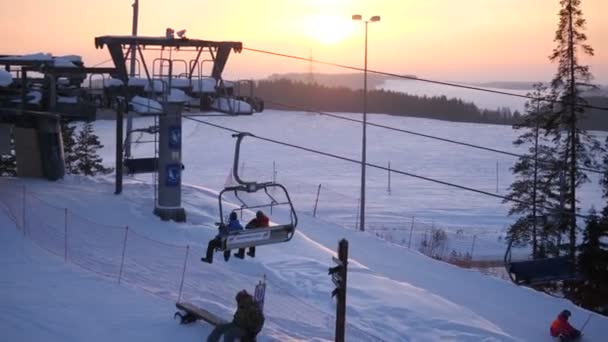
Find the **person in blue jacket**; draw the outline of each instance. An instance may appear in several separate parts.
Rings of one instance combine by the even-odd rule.
[[[209,263],[213,263],[213,254],[215,249],[221,247],[221,240],[222,236],[238,231],[243,230],[243,226],[241,224],[238,219],[237,213],[233,211],[230,215],[228,225],[219,225],[219,234],[213,239],[209,241],[205,257],[201,258],[201,261]],[[230,251],[224,251],[224,257],[225,261],[228,261],[230,257]]]

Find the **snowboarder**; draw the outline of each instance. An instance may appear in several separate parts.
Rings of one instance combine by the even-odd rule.
[[[217,342],[223,334],[225,342],[232,342],[238,339],[242,342],[255,342],[257,334],[261,331],[265,320],[264,316],[258,305],[252,296],[245,289],[236,294],[237,308],[233,318],[232,322],[216,326],[208,337],[207,342]]]
[[[570,325],[568,321],[572,313],[568,310],[563,310],[552,323],[550,329],[551,336],[560,338],[558,339],[563,342],[569,341],[575,341],[581,336],[581,332]]]
[[[213,263],[213,254],[215,249],[221,247],[221,240],[222,236],[238,231],[243,230],[242,226],[238,219],[237,213],[233,211],[229,217],[229,223],[224,226],[220,225],[218,229],[219,229],[219,234],[213,239],[209,241],[205,257],[201,258],[201,261],[209,263]],[[226,250],[228,251],[224,251],[224,257],[225,261],[228,261],[230,257],[230,250]]]
[[[256,213],[256,217],[249,221],[244,229],[253,229],[269,227],[269,219],[260,209]],[[245,248],[240,248],[236,254],[235,252],[235,257],[239,258],[244,259],[245,253]],[[255,246],[249,248],[249,250],[247,253],[251,258],[255,257]]]

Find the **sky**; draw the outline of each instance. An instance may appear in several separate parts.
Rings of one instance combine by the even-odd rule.
[[[165,28],[186,29],[189,38],[242,41],[246,47],[362,67],[363,63],[365,30],[364,23],[351,21],[351,14],[362,14],[364,19],[379,14],[382,21],[369,24],[368,47],[368,68],[376,70],[453,81],[542,81],[551,79],[557,67],[547,60],[554,46],[553,37],[558,22],[559,0],[429,0],[423,1],[401,0],[242,0],[220,1],[194,0],[140,0],[139,35],[164,35]],[[83,56],[86,64],[90,66],[109,59],[107,50],[95,50],[94,36],[131,34],[132,0],[0,0],[0,54],[17,54],[47,52],[57,55],[76,54]],[[608,9],[608,0],[583,0],[582,8],[586,19],[588,42],[595,48],[595,57],[583,59],[589,65],[597,83],[608,83],[608,21],[604,20]],[[245,51],[240,55],[231,57],[224,76],[236,78],[261,78],[273,73],[310,72],[310,63]],[[344,70],[314,64],[313,72],[339,73]]]

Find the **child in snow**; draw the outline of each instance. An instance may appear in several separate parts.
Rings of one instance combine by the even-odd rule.
[[[234,315],[232,322],[216,326],[208,337],[207,342],[217,342],[223,334],[225,342],[232,342],[238,339],[242,342],[255,342],[257,334],[261,331],[265,320],[264,316],[258,305],[255,301],[252,295],[245,290],[243,290],[236,294],[237,310]]]
[[[551,336],[560,338],[560,341],[573,341],[579,338],[581,334],[581,332],[573,327],[569,324],[568,320],[572,313],[568,310],[563,310],[552,323],[550,329]]]
[[[260,210],[256,212],[256,217],[249,221],[245,228],[246,229],[253,229],[269,227],[269,218]],[[236,254],[235,252],[235,257],[239,258],[244,259],[245,249],[241,247]],[[246,253],[251,257],[255,257],[255,246],[249,248],[249,251]]]
[[[201,258],[201,261],[209,263],[213,263],[213,253],[215,249],[221,247],[221,237],[230,233],[242,230],[244,229],[238,219],[237,212],[231,212],[228,224],[224,226],[220,226],[218,229],[220,230],[219,234],[213,239],[209,241],[205,257]],[[230,250],[224,252],[224,257],[225,261],[228,261],[230,257]]]

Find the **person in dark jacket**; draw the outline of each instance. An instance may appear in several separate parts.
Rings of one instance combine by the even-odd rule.
[[[216,326],[208,337],[207,342],[217,342],[223,334],[225,342],[232,342],[239,338],[241,342],[255,342],[257,334],[261,331],[265,320],[264,315],[255,301],[252,295],[245,290],[243,290],[236,294],[237,308],[233,318],[232,322]]]
[[[568,321],[572,313],[568,310],[563,310],[552,323],[550,329],[550,333],[552,337],[559,337],[561,341],[573,341],[577,340],[580,336],[581,332],[570,325]]]
[[[209,241],[205,257],[201,258],[201,261],[209,263],[213,263],[213,254],[215,249],[221,247],[221,241],[222,237],[233,232],[243,230],[242,226],[238,219],[237,212],[231,212],[228,224],[224,226],[220,225],[219,230],[219,234],[213,239]],[[224,251],[224,257],[225,261],[228,261],[230,257],[230,251]]]
[[[269,227],[270,222],[268,217],[259,209],[256,213],[256,217],[249,221],[244,229],[253,229],[264,228]],[[245,249],[241,247],[236,254],[235,252],[235,257],[239,258],[244,259]],[[251,258],[255,257],[255,250],[256,252],[255,246],[252,246],[247,253]]]

